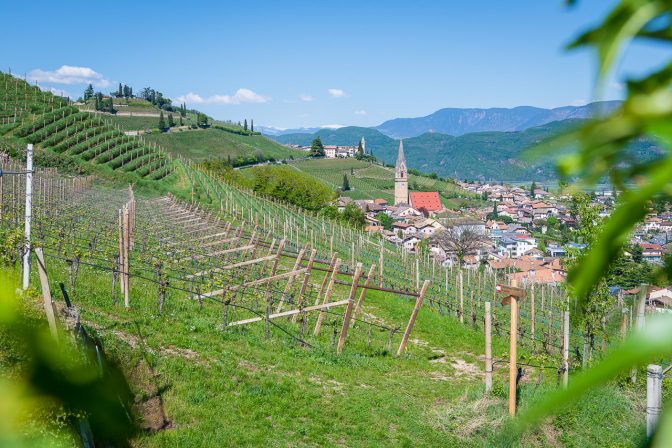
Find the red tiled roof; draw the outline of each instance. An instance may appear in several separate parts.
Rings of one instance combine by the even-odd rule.
[[[417,210],[423,208],[430,212],[437,211],[442,209],[441,201],[438,192],[410,192],[410,198],[411,206]]]

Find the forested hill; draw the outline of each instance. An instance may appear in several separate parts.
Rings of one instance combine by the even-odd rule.
[[[471,133],[456,137],[439,133],[428,133],[403,140],[407,161],[410,167],[429,173],[435,172],[441,176],[449,176],[460,179],[501,180],[509,181],[518,180],[548,180],[556,177],[553,159],[530,161],[524,157],[525,151],[549,138],[580,124],[583,120],[563,120],[516,132],[487,132]],[[372,151],[376,157],[390,164],[396,160],[398,141],[384,135],[375,129],[356,127],[345,127],[336,130],[324,129],[314,134],[290,134],[272,137],[281,143],[290,144],[309,145],[316,136],[320,136],[323,144],[355,145],[363,135],[366,139],[367,149]],[[637,143],[632,149],[634,155],[641,159],[652,159],[661,153],[661,149],[652,142],[643,140]]]

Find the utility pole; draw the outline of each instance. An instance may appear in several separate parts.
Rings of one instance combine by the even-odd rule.
[[[25,239],[25,244],[23,258],[23,290],[27,289],[29,285],[31,252],[31,244],[30,240],[31,232],[32,193],[33,156],[33,144],[27,144],[27,156],[25,198],[25,227],[24,231]]]

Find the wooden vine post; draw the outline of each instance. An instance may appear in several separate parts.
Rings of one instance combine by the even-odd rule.
[[[405,332],[397,352],[397,356],[400,356],[405,350],[406,346],[414,325],[416,319],[421,306],[423,302],[424,296],[429,285],[429,280],[425,280],[423,284],[422,288],[416,300],[414,308],[412,312]]]
[[[38,265],[38,269],[44,303],[44,307],[51,334],[54,339],[58,341],[58,334],[56,321],[52,298],[51,296],[49,283],[42,248],[39,247],[34,249],[36,256]]]
[[[511,281],[515,286],[497,285],[497,291],[506,294],[502,301],[502,306],[510,305],[511,310],[510,317],[510,361],[509,384],[509,398],[508,407],[509,415],[515,416],[516,412],[516,398],[517,376],[517,344],[518,322],[518,316],[519,300],[524,297],[524,290],[516,287],[515,279]]]
[[[362,267],[362,263],[358,262],[355,268],[354,275],[352,279],[352,284],[345,313],[343,319],[341,331],[339,337],[337,348],[337,354],[341,353],[343,349],[347,335],[353,311],[355,297],[358,285],[358,282],[361,275]]]
[[[484,303],[485,307],[485,319],[484,323],[485,331],[485,390],[487,394],[492,391],[493,381],[492,375],[493,371],[492,348],[491,321],[491,304],[489,301]]]

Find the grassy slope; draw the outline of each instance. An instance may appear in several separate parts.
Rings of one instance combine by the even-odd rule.
[[[292,150],[266,138],[258,135],[250,136],[244,136],[217,129],[211,128],[210,129],[153,135],[147,135],[145,139],[156,143],[167,150],[193,160],[198,161],[215,158],[225,158],[229,155],[233,158],[240,156],[253,156],[256,150],[261,150],[266,156],[281,159],[291,157],[301,157],[306,155],[302,152]]]
[[[419,316],[407,356],[395,358],[384,351],[388,333],[372,332],[372,347],[366,347],[367,331],[356,327],[349,333],[345,353],[337,358],[329,347],[332,328],[327,317],[322,337],[307,339],[318,348],[304,349],[296,347],[284,334],[273,328],[270,340],[263,339],[263,324],[256,324],[223,333],[216,328],[221,319],[221,307],[207,302],[203,310],[195,303],[168,293],[168,310],[162,317],[156,314],[155,288],[143,285],[139,279],[132,284],[132,311],[110,302],[108,276],[82,268],[74,301],[83,307],[83,319],[95,325],[109,353],[123,364],[141,396],[141,387],[169,387],[163,398],[173,429],[144,435],[134,442],[135,446],[493,446],[504,419],[506,371],[497,369],[495,395],[483,397],[480,375],[483,338],[481,333],[424,308]],[[545,426],[543,431],[527,435],[523,446],[634,446],[643,431],[643,418],[632,418],[632,403],[617,389],[611,387],[595,393]],[[365,302],[365,311],[389,322],[405,322],[413,303],[370,291]],[[50,261],[51,284],[66,280],[66,267],[57,261]],[[523,407],[539,393],[532,383],[523,386]],[[497,338],[494,348],[496,358],[505,357],[506,341]],[[555,380],[552,371],[545,381]],[[289,323],[277,321],[286,328]]]
[[[394,172],[390,169],[354,159],[317,159],[292,163],[291,166],[308,173],[328,184],[332,188],[336,189],[342,187],[343,175],[347,175],[351,189],[343,194],[354,199],[368,199],[383,198],[390,202],[394,200]],[[452,197],[459,195],[467,197],[473,196],[451,183],[410,174],[409,179],[409,186],[412,190],[417,186],[419,190],[426,191],[431,190],[440,192],[444,206],[452,208],[463,206],[465,201]]]

